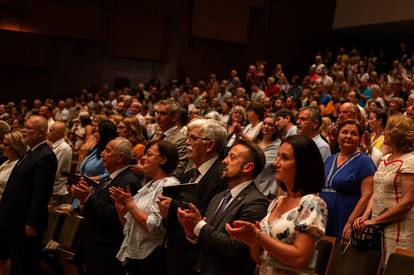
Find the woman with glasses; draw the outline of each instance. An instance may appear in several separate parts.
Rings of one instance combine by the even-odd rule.
[[[132,275],[139,274],[165,274],[165,249],[162,243],[165,232],[157,200],[165,186],[177,185],[179,182],[175,177],[171,176],[177,165],[178,159],[178,154],[174,144],[166,141],[158,140],[154,140],[147,145],[144,155],[137,165],[137,169],[145,176],[151,180],[140,189],[133,198],[129,190],[125,190],[115,187],[110,188],[111,197],[114,199],[119,218],[124,227],[124,239],[117,256],[119,260],[125,263],[128,274]]]

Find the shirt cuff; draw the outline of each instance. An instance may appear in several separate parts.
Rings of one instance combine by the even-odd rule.
[[[198,237],[202,228],[207,224],[204,220],[202,220],[198,222],[194,228],[194,234]]]

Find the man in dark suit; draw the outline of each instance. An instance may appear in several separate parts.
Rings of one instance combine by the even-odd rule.
[[[29,149],[25,155],[21,158],[13,169],[5,188],[0,204],[0,253],[3,258],[10,257],[11,263],[11,267],[10,274],[40,274],[41,247],[43,234],[47,227],[48,215],[48,203],[52,193],[55,175],[57,167],[57,160],[53,152],[46,143],[46,137],[48,126],[45,118],[38,116],[31,116],[26,122],[23,131],[23,142],[27,145]]]
[[[170,142],[175,145],[179,156],[177,168],[172,174],[178,178],[184,173],[188,162],[187,157],[187,151],[186,140],[185,136],[181,132],[177,125],[179,120],[180,104],[176,100],[172,99],[163,100],[158,103],[156,107],[156,115],[157,123],[162,132],[158,133],[153,139],[159,139]]]
[[[116,259],[116,255],[123,241],[123,228],[120,221],[113,201],[110,197],[109,188],[113,186],[127,189],[128,187],[134,195],[137,190],[138,179],[131,171],[128,165],[133,159],[131,142],[124,138],[118,137],[108,143],[105,149],[102,153],[103,162],[105,167],[109,172],[109,176],[104,178],[99,184],[93,192],[84,179],[72,188],[73,194],[84,205],[83,210],[83,214],[85,218],[84,223],[81,228],[80,247],[79,253],[81,261],[85,266],[87,274],[123,274],[123,270],[122,263]]]
[[[218,157],[218,152],[220,152],[227,134],[225,128],[217,121],[210,119],[195,119],[188,124],[187,147],[188,145],[188,157],[193,163],[195,167],[187,171],[180,179],[180,183],[197,183],[197,189],[198,207],[202,214],[213,196],[227,188],[227,186],[222,180],[222,172],[221,161]],[[161,196],[159,204],[161,214],[166,221],[167,227],[167,232],[166,236],[167,244],[167,269],[169,275],[178,274],[183,275],[192,273],[193,265],[193,261],[195,258],[195,249],[186,239],[183,231],[177,220],[177,210],[180,202],[167,197]]]
[[[251,258],[249,248],[241,242],[230,238],[225,229],[226,223],[231,223],[235,220],[243,220],[253,222],[261,220],[266,214],[268,203],[267,199],[259,192],[252,180],[260,173],[264,166],[265,158],[263,151],[254,143],[240,139],[231,149],[226,159],[222,161],[223,169],[223,175],[227,182],[229,189],[218,194],[212,198],[207,208],[204,219],[197,208],[191,204],[189,209],[178,209],[179,222],[183,227],[188,239],[196,243],[199,249],[199,254],[195,266],[195,270],[201,274],[224,274],[228,275],[253,274],[255,266],[255,264]]]

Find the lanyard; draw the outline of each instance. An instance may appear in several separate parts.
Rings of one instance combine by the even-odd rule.
[[[331,165],[328,176],[327,175],[325,187],[330,188],[331,188],[333,180],[335,177],[343,168],[357,157],[359,156],[361,152],[356,152],[349,158],[334,172],[334,169],[337,163],[337,160],[339,153],[337,153],[334,160]]]

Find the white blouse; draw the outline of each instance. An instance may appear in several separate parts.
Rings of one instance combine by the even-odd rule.
[[[8,180],[12,171],[18,160],[14,160],[14,161],[7,160],[7,161],[3,163],[0,167],[0,200],[3,193]]]
[[[117,255],[118,259],[123,262],[128,258],[133,259],[143,259],[149,256],[155,248],[162,244],[163,238],[165,233],[165,229],[162,224],[162,217],[157,203],[158,197],[162,192],[163,187],[166,186],[176,185],[180,183],[175,177],[171,176],[155,181],[151,181],[141,188],[133,198],[135,203],[138,208],[148,213],[147,224],[148,231],[137,222],[129,212],[125,216],[126,222],[124,228],[124,239],[120,249]]]

